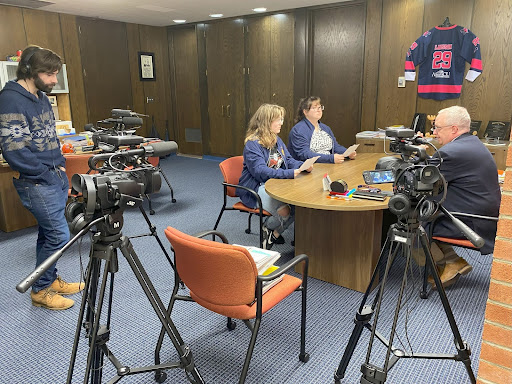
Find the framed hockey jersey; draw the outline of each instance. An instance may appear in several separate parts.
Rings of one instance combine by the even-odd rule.
[[[458,98],[461,92],[466,62],[470,63],[470,69],[465,78],[472,82],[482,73],[482,64],[479,38],[466,28],[456,25],[447,27],[441,27],[437,26],[427,31],[414,42],[407,51],[405,63],[405,80],[410,81],[415,81],[416,74],[415,67],[419,65],[418,88],[418,96],[425,98],[439,100]]]

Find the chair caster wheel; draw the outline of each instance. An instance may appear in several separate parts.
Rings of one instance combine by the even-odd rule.
[[[250,229],[247,229],[246,228],[245,233],[250,234],[251,232],[251,230]]]
[[[166,372],[165,372],[158,370],[155,373],[155,381],[158,383],[162,383],[167,379],[167,375]]]
[[[233,330],[236,328],[236,323],[232,321],[230,322],[228,322],[227,325],[228,330],[232,331]]]
[[[154,210],[150,210],[150,215],[154,215],[155,213],[155,211]]]
[[[309,361],[310,357],[311,356],[307,353],[303,354],[299,354],[299,360],[305,363]]]
[[[428,294],[425,292],[420,292],[420,298],[422,299],[426,299],[428,298]]]
[[[174,197],[171,201],[172,203],[176,203],[176,199]]]

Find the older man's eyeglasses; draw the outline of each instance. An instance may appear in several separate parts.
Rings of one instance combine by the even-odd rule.
[[[324,105],[320,105],[316,106],[313,106],[309,109],[311,110],[315,110],[317,111],[322,110],[323,112],[324,108]]]
[[[451,123],[450,125],[440,126],[434,125],[434,131],[439,131],[444,128],[453,126]]]

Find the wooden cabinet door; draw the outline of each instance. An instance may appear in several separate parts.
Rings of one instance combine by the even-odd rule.
[[[271,86],[271,98],[272,102],[286,108],[286,113],[285,120],[281,129],[280,136],[286,144],[288,141],[288,134],[293,126],[293,121],[296,108],[294,104],[294,28],[295,22],[293,14],[276,14],[270,16],[271,22],[271,47],[271,62],[270,66]]]
[[[174,55],[175,81],[176,118],[178,142],[181,153],[193,154],[198,155],[202,154],[201,129],[201,117],[199,87],[198,64],[197,41],[196,31],[194,27],[174,30],[171,35]]]
[[[243,72],[244,64],[244,44],[243,23],[241,19],[206,24],[206,48],[209,122],[210,131],[209,133],[208,154],[219,156],[230,156],[242,154],[243,150],[246,127],[245,120],[245,88]]]
[[[347,147],[355,142],[355,134],[360,131],[364,50],[365,34],[365,3],[317,9],[312,12],[311,77],[311,93],[321,98],[325,107],[322,122],[331,127],[339,143]]]
[[[286,142],[290,130],[293,125],[293,119],[294,111],[293,98],[294,28],[294,14],[276,14],[262,17],[252,17],[247,19],[246,48],[247,75],[248,83],[247,98],[248,120],[262,103],[271,103],[280,105],[286,109],[285,121],[281,130],[280,137]]]
[[[112,108],[131,109],[132,101],[132,93],[130,71],[130,63],[128,57],[126,23],[77,17],[77,24],[79,28],[79,40],[84,76],[84,83],[87,105],[89,122],[94,122],[110,117]]]

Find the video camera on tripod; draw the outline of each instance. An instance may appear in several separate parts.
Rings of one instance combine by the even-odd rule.
[[[94,149],[101,149],[105,152],[112,152],[119,149],[122,146],[127,146],[133,148],[141,143],[143,140],[142,136],[133,135],[136,129],[140,127],[143,123],[142,117],[149,116],[126,110],[116,108],[111,110],[111,117],[97,122],[96,127],[92,124],[86,124],[85,130],[93,132],[92,136],[92,140],[94,144]]]
[[[159,170],[147,161],[147,157],[153,156],[158,157],[176,153],[178,147],[175,142],[157,142],[147,145],[143,145],[136,149],[124,150],[92,156],[89,160],[90,169],[98,172],[98,174],[74,174],[71,180],[72,194],[79,194],[83,197],[83,201],[73,201],[66,208],[66,218],[70,224],[70,231],[75,234],[96,218],[118,210],[121,212],[128,207],[139,207],[142,202],[142,197],[159,191],[161,186],[161,179]]]
[[[390,199],[388,205],[390,212],[397,216],[398,221],[390,226],[384,246],[354,320],[355,325],[337,370],[334,375],[335,383],[340,384],[364,328],[368,329],[371,333],[365,361],[361,366],[361,384],[385,384],[389,370],[402,358],[425,359],[442,359],[459,361],[464,364],[471,383],[476,383],[476,379],[471,367],[470,348],[461,336],[442,284],[431,253],[428,238],[421,223],[430,219],[438,210],[442,211],[471,243],[478,248],[484,244],[484,240],[461,221],[455,217],[442,206],[447,190],[446,182],[437,165],[443,160],[437,157],[431,158],[427,156],[424,144],[435,147],[426,140],[415,135],[412,129],[387,129],[386,136],[391,138],[390,148],[393,152],[400,153],[400,157],[385,157],[380,159],[375,168],[379,170],[391,170],[394,175],[393,195]],[[435,353],[424,353],[402,350],[392,345],[394,339],[407,281],[410,260],[414,247],[421,247],[426,258],[426,266],[423,273],[431,272],[454,338],[457,354]],[[376,330],[384,294],[384,288],[392,265],[397,255],[401,255],[406,259],[394,313],[389,340]],[[387,348],[383,366],[378,366],[370,361],[375,337]],[[366,304],[375,286],[378,290],[371,305]],[[440,199],[436,197],[440,191],[438,187],[443,184],[443,195]],[[382,276],[380,268],[385,264],[385,270]]]
[[[85,328],[89,344],[89,348],[83,383],[101,384],[105,357],[116,367],[116,376],[108,382],[115,383],[125,376],[155,371],[155,377],[161,377],[163,370],[177,368],[183,369],[189,382],[196,384],[205,384],[195,365],[192,353],[181,337],[134,249],[129,237],[122,236],[123,212],[128,207],[138,207],[143,215],[151,231],[150,235],[155,237],[172,268],[176,268],[141,205],[143,196],[160,190],[161,180],[159,170],[147,162],[147,157],[153,156],[157,157],[169,155],[177,151],[177,144],[173,142],[157,142],[131,149],[96,155],[89,159],[89,167],[99,174],[76,174],[71,177],[72,191],[81,194],[81,201],[77,200],[70,203],[66,208],[65,215],[75,236],[58,251],[51,255],[15,287],[20,292],[24,292],[52,265],[57,261],[70,246],[95,226],[96,230],[92,237],[89,262],[86,270],[85,287],[75,334],[66,383],[72,384],[81,333],[81,329]],[[118,249],[124,256],[175,348],[180,361],[140,367],[123,366],[106,344],[110,337],[110,321],[114,282],[114,274],[119,270]],[[102,317],[102,311],[105,301],[107,306],[106,317],[106,325],[99,324]],[[109,297],[105,300],[107,292]]]
[[[420,202],[424,202],[422,219],[427,219],[426,212],[430,215],[435,213],[435,209],[425,197],[436,196],[439,191],[438,185],[445,182],[437,166],[432,164],[429,157],[426,152],[424,145],[432,145],[428,141],[416,135],[412,129],[390,129],[386,130],[386,136],[390,138],[390,150],[401,155],[400,157],[392,156],[380,158],[375,167],[378,170],[391,170],[394,175],[394,194],[390,199],[388,205],[391,212],[398,216],[403,216],[408,214]]]

